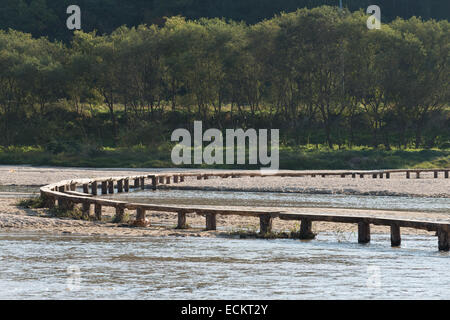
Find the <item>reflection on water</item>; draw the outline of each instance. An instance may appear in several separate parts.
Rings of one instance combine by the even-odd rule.
[[[373,235],[370,245],[358,245],[353,234],[342,242],[334,233],[320,233],[315,241],[210,239],[202,238],[126,238],[67,236],[0,233],[0,299],[46,299],[50,298],[65,299],[269,299],[365,299],[448,298],[450,293],[449,254],[437,252],[436,238],[428,236],[404,236],[401,250],[390,248],[388,235]]]
[[[321,207],[375,209],[410,210],[440,212],[446,212],[450,213],[450,198],[403,197],[391,196],[373,196],[353,195],[319,194],[286,193],[258,192],[243,192],[176,190],[158,190],[156,191],[138,191],[130,193],[116,194],[109,196],[118,199],[144,203],[163,204],[205,205],[254,206],[291,207]]]

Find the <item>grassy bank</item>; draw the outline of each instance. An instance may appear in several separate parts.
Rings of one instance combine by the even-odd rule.
[[[450,149],[441,150],[435,149],[423,149],[383,150],[370,148],[338,149],[331,150],[320,146],[308,147],[280,147],[280,169],[304,170],[309,169],[363,169],[367,170],[389,168],[450,168]],[[49,166],[92,167],[107,168],[119,167],[140,168],[160,168],[175,167],[171,160],[171,145],[152,148],[137,146],[130,148],[95,148],[85,147],[78,151],[54,153],[45,150],[39,147],[18,147],[0,148],[0,165],[22,164]],[[184,165],[179,167],[201,168],[256,169],[260,167],[249,165],[242,166],[236,165],[215,165],[211,166],[203,165]]]

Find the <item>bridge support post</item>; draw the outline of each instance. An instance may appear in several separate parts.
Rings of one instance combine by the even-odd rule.
[[[312,231],[312,221],[309,219],[301,219],[300,231],[299,238],[303,240],[313,239],[315,238],[315,234]]]
[[[434,171],[434,177],[435,179],[438,178],[438,171]]]
[[[179,181],[179,176],[178,175],[174,175],[173,177],[173,181],[174,183],[178,183]]]
[[[171,182],[171,178],[172,177],[168,176],[166,178],[166,184],[170,184]]]
[[[184,176],[181,175],[180,178],[180,182],[184,182],[184,178],[185,180]]]
[[[128,178],[124,180],[124,190],[125,192],[129,192],[129,180]]]
[[[408,170],[406,173],[406,179],[410,179],[410,173]]]
[[[115,193],[114,192],[114,182],[113,180],[109,180],[108,183],[108,192],[111,194]]]
[[[155,190],[157,189],[157,186],[158,180],[156,176],[152,176],[152,189]]]
[[[135,178],[134,181],[134,187],[135,189],[139,188],[140,184],[140,180],[137,178]]]
[[[87,184],[83,184],[83,193],[89,194],[89,185]]]
[[[101,184],[101,193],[103,194],[107,194],[107,181],[102,181]]]
[[[140,179],[140,186],[143,191],[145,188],[145,179],[146,178],[142,177]]]
[[[390,172],[386,172],[386,179],[390,179]]]
[[[449,234],[448,230],[445,230],[441,228],[439,228],[438,231],[438,249],[441,251],[449,251]]]
[[[121,179],[120,178],[117,182],[117,189],[118,193],[122,193],[123,191],[123,180]]]
[[[95,215],[95,219],[98,221],[100,221],[102,217],[102,206],[100,204],[96,203],[95,202],[94,209]]]
[[[97,195],[97,183],[98,182],[94,181],[91,183],[91,187],[92,195]]]
[[[370,224],[367,222],[363,221],[358,223],[358,243],[366,243],[370,242]]]
[[[187,228],[186,217],[186,213],[184,212],[178,212],[178,218],[177,229],[185,229]]]
[[[272,230],[272,224],[273,218],[270,216],[272,215],[261,215],[260,218],[260,234],[264,235],[265,234],[270,233]]]
[[[450,171],[446,170],[444,172],[444,178],[449,178],[449,172]]]
[[[83,202],[82,205],[82,214],[84,218],[89,218],[90,216],[90,210],[91,204],[88,202]]]
[[[160,184],[164,183],[164,178],[165,177],[162,176],[158,177],[159,183],[162,183]]]
[[[50,209],[51,209],[55,207],[55,201],[54,197],[53,197],[46,195],[42,190],[40,193],[41,197],[44,201],[44,206]]]
[[[206,230],[216,230],[216,214],[214,213],[208,213],[210,214],[206,214]]]
[[[138,207],[136,210],[136,219],[134,223],[134,225],[141,227],[145,227],[148,224],[146,220],[146,210],[143,208]]]
[[[123,222],[124,216],[124,207],[123,207],[119,205],[119,206],[116,207],[116,212],[114,220],[115,223],[118,223]]]
[[[416,173],[416,179],[420,179],[420,173],[418,170]]]
[[[391,234],[391,246],[393,247],[397,247],[401,245],[401,238],[400,227],[396,224],[392,224],[390,228]]]

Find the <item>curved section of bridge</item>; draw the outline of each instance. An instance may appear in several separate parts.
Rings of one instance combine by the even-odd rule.
[[[285,208],[279,210],[271,208],[254,210],[240,207],[227,207],[181,206],[144,204],[104,199],[98,196],[107,194],[128,192],[132,189],[157,189],[159,184],[166,184],[184,182],[186,178],[193,177],[199,180],[214,177],[220,178],[265,177],[269,178],[274,176],[289,177],[297,177],[308,176],[317,177],[336,176],[358,178],[370,177],[389,179],[391,173],[404,173],[407,179],[411,178],[411,174],[415,174],[415,178],[420,178],[420,172],[434,172],[434,178],[448,178],[450,169],[423,169],[419,170],[393,170],[359,171],[325,172],[316,173],[312,172],[281,171],[275,174],[265,174],[258,171],[171,172],[155,173],[123,177],[67,180],[41,187],[41,195],[45,202],[47,207],[52,208],[57,206],[69,209],[73,208],[76,204],[80,205],[84,216],[89,216],[91,212],[91,207],[94,206],[95,219],[100,220],[103,207],[113,207],[116,211],[116,222],[122,222],[124,215],[124,210],[136,210],[136,218],[135,225],[144,227],[149,224],[146,218],[146,211],[158,211],[174,213],[178,215],[178,228],[186,228],[186,213],[194,213],[206,217],[206,230],[216,230],[216,215],[235,215],[260,217],[260,233],[264,234],[272,232],[272,219],[293,220],[301,221],[300,231],[299,235],[300,239],[313,239],[312,226],[313,221],[325,221],[337,223],[353,223],[358,225],[358,243],[370,243],[370,225],[376,225],[389,226],[391,231],[391,246],[397,246],[401,245],[401,227],[435,231],[438,239],[438,250],[449,251],[449,241],[450,223],[446,221],[434,221],[423,219],[407,219],[391,218],[360,214],[330,214],[298,212]],[[77,191],[78,187],[82,187],[82,192]]]

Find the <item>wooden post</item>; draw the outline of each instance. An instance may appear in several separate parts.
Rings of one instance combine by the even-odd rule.
[[[170,184],[171,177],[170,176],[166,176],[166,184]]]
[[[45,207],[49,208],[51,209],[55,207],[55,201],[54,197],[49,196],[47,195],[42,191],[40,192],[41,196],[41,197],[44,201]]]
[[[83,193],[89,194],[89,185],[87,184],[83,184]]]
[[[181,211],[182,212],[178,212],[178,218],[177,229],[185,229],[187,228],[186,217],[186,213]]]
[[[386,174],[386,179],[390,179],[390,174],[388,171]]]
[[[115,207],[116,211],[114,222],[117,223],[123,222],[124,214],[124,207],[120,205],[119,205]]]
[[[263,234],[271,233],[272,229],[272,223],[273,217],[272,219],[271,215],[267,214],[268,215],[261,215],[260,218],[260,234],[265,235]]]
[[[444,172],[444,178],[449,178],[449,172],[450,171],[446,170]]]
[[[360,178],[364,178],[364,174],[360,174]]]
[[[102,181],[101,184],[101,193],[103,194],[107,194],[107,181]]]
[[[379,176],[379,178],[383,178],[383,173],[380,173]]]
[[[95,203],[94,207],[95,217],[96,220],[101,221],[102,215],[102,206],[100,204],[96,203]]]
[[[420,173],[418,170],[416,173],[416,179],[420,179]]]
[[[145,188],[145,178],[143,177],[141,177],[140,180],[141,189],[144,190]]]
[[[71,191],[76,191],[77,184],[75,183],[71,183],[69,187]]]
[[[356,178],[356,174],[354,173],[352,173],[352,178]]]
[[[152,187],[154,191],[155,189],[156,191],[157,187],[158,180],[156,176],[152,176]]]
[[[199,174],[197,177],[197,180],[201,180],[202,178],[201,174],[200,176]]]
[[[216,214],[214,213],[208,213],[210,214],[206,214],[206,230],[216,230]]]
[[[82,205],[82,214],[84,218],[89,218],[90,216],[90,212],[91,204],[88,202],[83,202]]]
[[[117,182],[117,189],[118,193],[122,193],[123,191],[123,179],[119,179]]]
[[[392,224],[390,228],[391,234],[391,245],[392,247],[396,247],[401,245],[401,238],[400,227],[397,225],[399,224]]]
[[[91,183],[91,191],[92,195],[97,195],[97,190],[98,192],[97,187],[97,182],[95,181]]]
[[[205,175],[203,176],[204,180],[208,180],[209,178],[209,176],[207,175]]]
[[[312,231],[312,221],[309,219],[301,219],[300,231],[299,238],[303,240],[315,239],[315,235]]]
[[[406,173],[406,179],[410,179],[410,173],[408,170]]]
[[[449,234],[448,230],[444,230],[443,228],[439,228],[438,231],[438,249],[441,251],[449,251]]]
[[[108,192],[111,194],[115,193],[114,192],[114,182],[113,180],[109,180],[108,183]]]
[[[322,174],[321,177],[324,178],[327,176],[324,174]]]
[[[435,179],[438,178],[438,171],[434,171],[434,177]]]
[[[163,176],[159,176],[159,183],[163,184],[164,182],[164,177]]]
[[[174,183],[178,183],[179,179],[179,176],[178,175],[174,175],[173,177],[173,181]]]
[[[134,187],[135,189],[139,188],[140,182],[139,178],[135,178],[134,181]]]
[[[376,174],[372,174],[372,178],[375,178],[373,179],[377,178],[377,174],[375,173]]]
[[[184,182],[184,178],[185,179],[183,175],[181,175],[180,178],[180,182]]]
[[[364,221],[358,223],[358,243],[366,243],[370,242],[370,224]]]
[[[136,210],[136,220],[134,223],[134,225],[144,227],[148,225],[147,221],[146,220],[146,211],[144,208],[138,207]]]
[[[124,190],[125,192],[129,192],[129,180],[128,178],[124,180]]]

